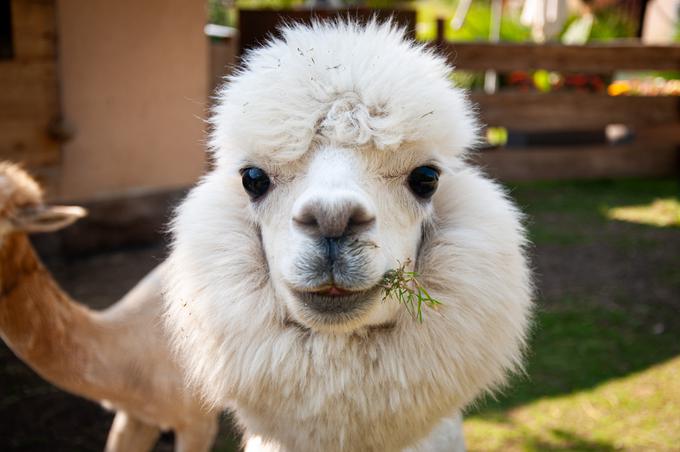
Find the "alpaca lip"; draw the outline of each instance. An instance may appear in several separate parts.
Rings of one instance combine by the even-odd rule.
[[[320,289],[309,291],[313,293],[324,296],[335,297],[343,297],[351,295],[359,292],[357,291],[353,291],[346,289],[333,285],[329,287],[325,287]]]
[[[341,288],[333,285],[320,288],[321,290],[294,291],[297,298],[306,308],[319,314],[333,316],[340,315],[345,317],[363,311],[377,298],[376,296],[381,287],[377,285],[371,288],[364,290],[350,290]]]

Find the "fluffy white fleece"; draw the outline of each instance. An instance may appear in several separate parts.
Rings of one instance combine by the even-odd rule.
[[[224,87],[212,121],[211,145],[217,165],[190,193],[178,210],[172,229],[175,239],[166,280],[167,322],[189,380],[210,404],[233,408],[248,437],[277,451],[391,451],[420,446],[420,450],[450,450],[453,435],[441,434],[460,411],[482,393],[498,387],[520,364],[531,308],[531,279],[523,251],[525,241],[519,213],[497,185],[463,162],[464,151],[475,139],[476,126],[464,95],[449,85],[450,67],[432,53],[404,40],[403,33],[389,25],[370,24],[364,27],[342,23],[286,28],[281,38],[250,54],[243,69]],[[275,214],[285,223],[295,180],[302,178],[314,151],[330,145],[360,150],[366,162],[405,169],[434,155],[443,171],[439,188],[427,210],[411,206],[406,189],[397,202],[409,208],[394,214],[423,218],[424,236],[417,244],[416,264],[423,283],[442,305],[438,311],[427,310],[423,324],[415,322],[396,301],[386,300],[391,318],[388,327],[358,327],[347,333],[319,332],[290,321],[291,314],[273,279],[268,244],[263,242],[260,217]],[[251,162],[265,162],[283,174],[273,181],[277,198],[265,207],[253,207],[242,188],[238,169]],[[392,222],[385,220],[380,230],[389,231]]]

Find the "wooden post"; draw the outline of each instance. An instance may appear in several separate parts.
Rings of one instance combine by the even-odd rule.
[[[436,20],[436,41],[437,45],[438,45],[442,44],[445,40],[445,19],[439,16]]]

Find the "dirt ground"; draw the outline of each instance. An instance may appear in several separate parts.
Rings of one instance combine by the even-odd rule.
[[[590,300],[594,303],[619,305],[623,309],[652,313],[650,328],[662,329],[680,325],[680,228],[655,228],[618,222],[593,223],[581,220],[572,214],[549,211],[532,213],[530,224],[535,240],[532,252],[540,301],[545,306],[564,302],[572,297]],[[0,341],[0,451],[96,451],[102,449],[112,416],[98,405],[67,394],[44,382],[22,363]],[[96,308],[102,308],[116,301],[142,277],[163,259],[166,251],[162,245],[139,249],[130,249],[68,261],[48,262],[56,278],[74,298]],[[230,450],[233,443],[229,430],[229,422],[224,421],[219,450]],[[171,450],[172,436],[165,435],[157,447],[158,451]]]

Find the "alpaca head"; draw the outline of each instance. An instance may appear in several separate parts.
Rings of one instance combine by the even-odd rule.
[[[364,29],[354,25],[300,27],[283,30],[283,39],[248,55],[246,69],[222,92],[223,100],[214,117],[215,132],[211,140],[220,168],[240,172],[250,220],[259,229],[273,285],[293,320],[312,329],[342,331],[393,322],[399,305],[381,302],[380,286],[385,273],[405,263],[417,263],[420,241],[435,213],[432,206],[440,177],[445,182],[450,167],[471,143],[476,131],[469,107],[462,93],[450,86],[447,76],[450,68],[438,57],[404,40],[403,32],[390,26],[373,24]]]
[[[38,183],[25,171],[15,164],[7,162],[0,162],[0,238],[4,235],[11,232],[22,232],[29,233],[54,231],[65,227],[85,215],[85,210],[75,206],[50,206],[44,204],[42,190]]]
[[[464,94],[450,85],[450,67],[432,52],[404,39],[403,32],[388,24],[372,23],[365,27],[344,23],[283,29],[281,38],[247,55],[245,67],[224,89],[212,120],[214,127],[211,144],[218,167],[206,180],[223,178],[222,195],[241,199],[240,214],[248,221],[244,227],[258,232],[265,263],[260,272],[267,271],[278,298],[290,319],[310,329],[325,331],[349,331],[366,326],[392,323],[400,307],[395,303],[383,303],[380,286],[385,273],[406,263],[417,264],[422,240],[436,214],[432,204],[440,195],[437,184],[446,184],[465,150],[475,140],[476,124]],[[221,195],[214,191],[204,199]]]

